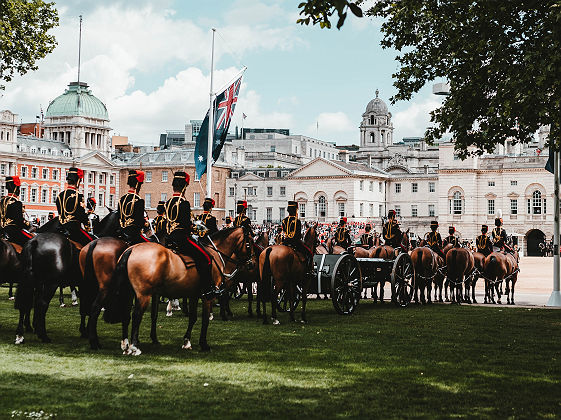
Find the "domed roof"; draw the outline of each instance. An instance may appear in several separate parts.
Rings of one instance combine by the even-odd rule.
[[[366,108],[366,113],[373,113],[376,115],[382,115],[384,116],[388,114],[388,110],[387,106],[384,102],[383,100],[378,97],[379,93],[378,88],[375,93],[376,93],[376,98],[372,99],[368,104]]]
[[[45,114],[46,117],[77,116],[81,116],[94,118],[109,121],[107,107],[96,97],[92,94],[86,83],[82,82],[71,82],[65,92],[50,103]]]

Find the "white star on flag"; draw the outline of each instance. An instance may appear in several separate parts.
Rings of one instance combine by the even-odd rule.
[[[198,158],[198,159],[201,163],[204,159],[202,155],[199,155]]]

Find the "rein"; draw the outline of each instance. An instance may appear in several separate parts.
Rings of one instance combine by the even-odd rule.
[[[242,266],[248,263],[252,259],[254,254],[253,247],[251,247],[251,251],[250,255],[246,259],[239,261],[229,256],[217,248],[215,244],[210,237],[207,237],[211,245],[212,249],[215,250],[219,257],[223,267],[225,267],[226,263],[225,261],[235,264],[236,268],[230,273],[225,273],[220,269],[222,278],[230,280],[236,275],[240,268]],[[244,244],[246,243],[247,237],[245,230],[244,231]],[[215,260],[214,256],[212,260]]]

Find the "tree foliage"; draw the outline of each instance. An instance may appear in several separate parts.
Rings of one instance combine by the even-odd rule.
[[[344,0],[333,0],[329,1],[323,0],[309,0],[299,4],[298,8],[302,9],[299,14],[304,17],[297,20],[297,23],[308,25],[311,23],[314,25],[319,24],[321,28],[331,29],[331,18],[336,12],[338,17],[336,28],[340,29],[343,25],[346,19],[348,11],[349,10],[357,17],[363,17],[363,12],[359,5],[364,1],[362,0],[356,0],[352,1]]]
[[[446,96],[441,107],[431,113],[431,121],[436,124],[424,133],[429,143],[440,139],[445,132],[450,132],[454,138],[456,150],[462,157],[468,155],[471,145],[476,147],[475,153],[494,150],[494,146],[510,138],[517,142],[530,142],[539,126],[550,125],[550,144],[559,148],[561,144],[561,0],[520,0],[516,1],[460,0],[453,1],[431,0],[379,0],[366,14],[384,18],[381,30],[383,34],[382,47],[397,49],[398,72],[393,75],[398,93],[390,100],[408,100],[425,85],[441,78],[446,78],[450,84],[450,94]],[[334,2],[323,1],[323,8],[334,8]]]
[[[54,3],[47,3],[42,0],[0,0],[0,89],[4,89],[4,83],[11,81],[15,74],[23,75],[29,71],[37,69],[37,61],[53,51],[57,44],[55,37],[49,34],[49,30],[58,25],[58,14]]]

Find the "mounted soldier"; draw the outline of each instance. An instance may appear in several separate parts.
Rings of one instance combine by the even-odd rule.
[[[403,234],[399,228],[399,224],[396,219],[396,214],[395,210],[389,210],[388,215],[388,220],[384,223],[382,231],[384,241],[384,245],[392,246],[395,250],[400,247]]]
[[[145,175],[143,171],[137,170],[129,170],[127,184],[129,188],[128,192],[120,198],[118,205],[119,222],[121,229],[121,237],[131,245],[150,241],[147,237],[143,235],[142,230],[146,227],[145,210],[145,201],[140,197],[139,193],[143,183]]]
[[[491,238],[494,252],[495,251],[501,250],[505,252],[513,253],[512,248],[507,244],[508,238],[505,230],[502,226],[503,222],[502,217],[502,211],[499,209],[497,212],[495,220],[495,228],[492,229]]]
[[[282,220],[281,224],[282,234],[281,232],[282,239],[281,244],[292,247],[296,252],[305,257],[307,270],[310,273],[312,266],[312,254],[310,249],[306,246],[302,240],[302,225],[300,220],[298,219],[297,212],[298,205],[296,201],[288,201],[287,211],[289,215]]]
[[[59,194],[56,200],[56,205],[59,217],[61,227],[68,238],[73,241],[78,243],[84,246],[95,238],[86,231],[89,229],[89,221],[88,216],[84,207],[84,196],[77,191],[84,176],[83,170],[73,167],[68,169],[66,178],[67,182],[67,189]]]
[[[442,250],[443,243],[440,234],[437,230],[439,225],[437,221],[431,221],[430,227],[431,231],[426,233],[424,239],[426,246],[427,246],[441,257],[444,259],[445,257]]]
[[[334,238],[335,238],[335,244],[345,249],[345,250],[351,246],[351,240],[349,231],[346,226],[347,218],[345,217],[341,217],[339,224],[336,230]]]
[[[213,298],[219,294],[219,293],[212,281],[211,270],[212,259],[202,246],[197,243],[192,237],[193,227],[191,217],[191,209],[189,201],[185,199],[184,194],[190,179],[188,174],[182,171],[174,172],[174,177],[172,182],[173,192],[173,196],[165,204],[165,215],[168,225],[167,247],[175,250],[180,254],[191,257],[194,261],[200,278],[202,287],[201,294],[203,298],[208,300]]]
[[[217,222],[216,217],[211,214],[211,212],[215,205],[215,201],[212,198],[206,197],[203,203],[203,213],[197,219],[203,222],[203,224],[207,227],[207,231],[201,233],[199,236],[203,237],[207,234],[212,234],[218,231]]]
[[[230,216],[226,216],[224,220],[225,221],[224,226],[224,228],[228,228],[232,227],[232,220]]]
[[[373,237],[371,233],[371,225],[367,223],[365,226],[365,232],[361,235],[360,240],[360,245],[363,247],[368,249],[373,247],[374,245],[374,241]]]
[[[460,244],[458,236],[456,235],[456,231],[454,226],[449,226],[449,235],[445,238],[443,242],[443,246],[445,246],[449,244],[451,244],[455,247],[460,247]]]
[[[233,227],[247,227],[253,236],[251,226],[251,220],[246,216],[247,206],[247,201],[243,200],[237,200],[237,215],[233,223]]]
[[[96,232],[98,228],[100,221],[100,220],[99,216],[95,213],[96,207],[96,201],[93,197],[89,197],[86,201],[86,206],[88,218],[89,222],[90,232]]]
[[[493,252],[493,247],[490,239],[487,234],[488,230],[488,225],[482,225],[481,231],[481,235],[478,235],[476,239],[476,247],[478,252],[482,254],[486,257]]]
[[[6,179],[6,187],[8,194],[0,199],[0,226],[9,241],[22,246],[34,236],[26,230],[29,228],[29,223],[24,219],[22,202],[19,200],[21,183],[18,176],[8,176]]]
[[[167,234],[167,220],[165,216],[165,201],[159,201],[156,211],[157,211],[157,216],[153,219],[154,227],[154,233],[157,237],[160,242],[162,242]]]

